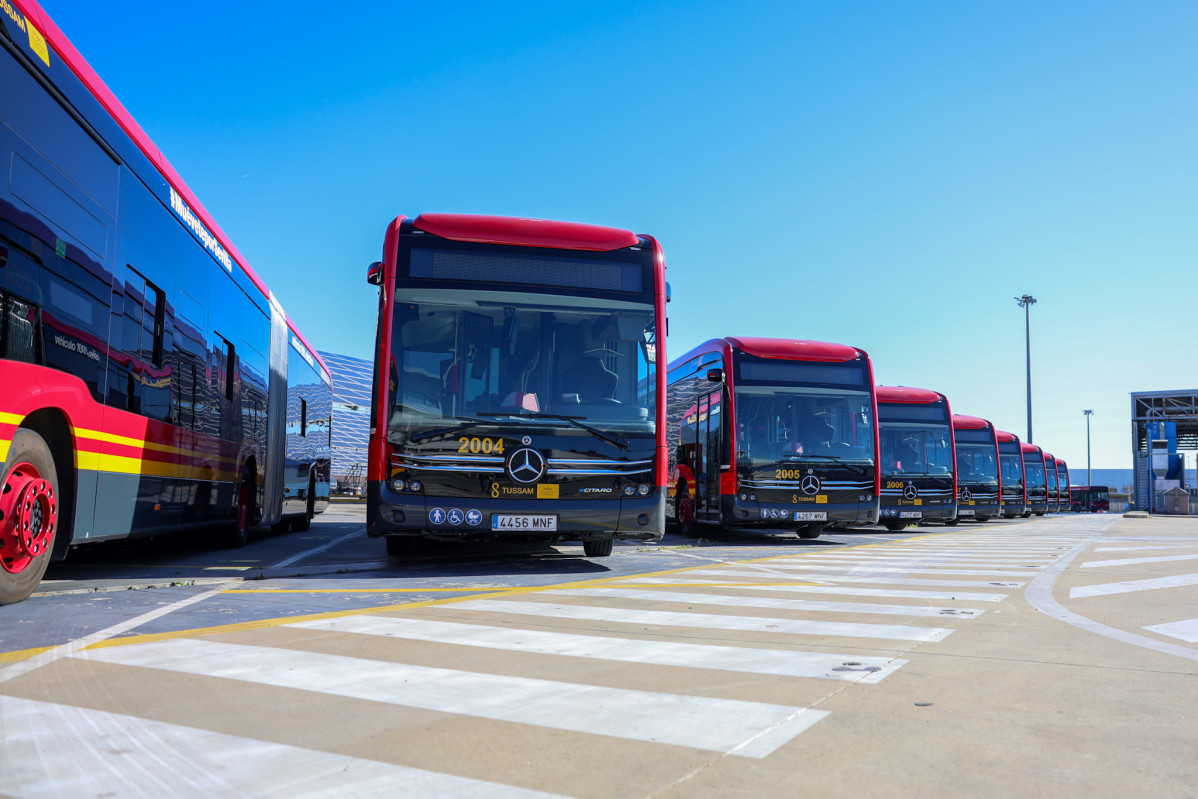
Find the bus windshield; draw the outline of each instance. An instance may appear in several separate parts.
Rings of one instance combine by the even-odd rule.
[[[1027,485],[1027,490],[1030,496],[1034,491],[1038,497],[1043,498],[1047,491],[1047,486],[1044,466],[1040,456],[1034,454],[1025,458],[1025,466]]]
[[[952,441],[948,425],[909,424],[884,423],[881,433],[881,458],[886,473],[916,476],[936,476],[951,475],[953,463]]]
[[[956,432],[956,441],[958,456],[958,478],[960,482],[998,485],[999,474],[996,450],[989,430],[962,429]],[[1003,469],[1007,468],[1003,459]]]
[[[410,433],[462,423],[502,423],[505,414],[521,418],[521,424],[570,427],[567,420],[546,418],[550,414],[571,417],[597,429],[653,436],[656,416],[654,307],[649,303],[550,294],[456,289],[419,289],[418,301],[396,304],[389,373],[389,428]]]

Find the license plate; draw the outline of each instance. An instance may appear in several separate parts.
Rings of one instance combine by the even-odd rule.
[[[958,510],[958,516],[971,516],[975,515],[975,510],[971,509],[962,508]]]
[[[899,516],[901,518],[922,518],[922,511],[900,511]]]
[[[827,521],[827,511],[821,511],[815,512],[807,511],[797,511],[792,514],[793,521]]]
[[[537,515],[523,514],[519,515],[505,514],[494,514],[492,518],[492,531],[512,531],[551,532],[556,531],[558,518],[556,515]]]

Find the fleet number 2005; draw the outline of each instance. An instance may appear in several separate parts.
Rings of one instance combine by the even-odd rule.
[[[785,480],[800,479],[804,476],[802,470],[788,469],[775,469],[775,479]]]
[[[459,444],[458,453],[467,454],[503,454],[504,450],[504,439],[497,439],[473,437],[459,437]]]

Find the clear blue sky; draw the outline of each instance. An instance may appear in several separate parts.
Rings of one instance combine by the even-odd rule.
[[[1130,391],[1198,388],[1194,269],[1198,248],[1198,6],[1192,2],[746,2],[268,3],[216,4],[43,0],[44,7],[143,126],[318,348],[369,358],[377,293],[363,281],[367,264],[379,258],[384,227],[395,215],[439,211],[531,216],[607,224],[655,234],[665,247],[673,291],[669,351],[674,357],[709,337],[737,334],[818,339],[854,344],[871,352],[879,383],[931,387],[948,394],[955,409],[1025,435],[1024,316],[1013,297],[1031,292],[1035,440],[1077,468],[1086,465],[1084,408],[1092,408],[1093,466],[1130,467]]]

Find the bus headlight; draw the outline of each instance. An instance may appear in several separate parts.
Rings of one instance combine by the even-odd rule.
[[[748,498],[748,494],[742,492],[738,495],[740,500],[745,502]]]
[[[407,485],[408,489],[413,492],[421,492],[423,488],[421,481],[417,480],[411,480]]]
[[[647,484],[640,484],[637,488],[637,493],[643,497],[648,495],[651,491],[651,487]]]
[[[636,493],[636,488],[630,485],[626,485],[623,490],[623,495],[631,497]]]

